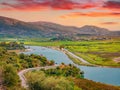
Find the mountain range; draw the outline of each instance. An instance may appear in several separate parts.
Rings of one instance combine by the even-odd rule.
[[[59,24],[48,22],[40,22],[42,21],[36,22],[26,22],[10,18],[6,17],[0,16],[0,35],[2,36],[19,37],[44,37],[51,38],[55,37],[53,38],[60,37],[71,38],[78,37],[83,35],[90,36],[120,36],[120,31],[111,31],[107,29],[94,26],[87,25],[79,28],[78,27],[70,26],[59,25]]]

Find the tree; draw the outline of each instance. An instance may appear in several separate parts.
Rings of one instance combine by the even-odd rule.
[[[20,59],[24,59],[25,57],[26,56],[22,53],[18,56],[20,56]]]
[[[54,65],[55,61],[53,60],[51,60],[49,64],[50,65]]]
[[[63,49],[65,46],[64,45],[60,45],[59,49]]]
[[[2,42],[1,41],[0,46],[5,46],[6,44],[6,42]]]
[[[17,72],[15,68],[11,65],[5,65],[4,67],[3,74],[4,78],[3,76],[4,80],[3,78],[5,86],[9,87],[16,86],[18,84],[19,78],[17,74]]]

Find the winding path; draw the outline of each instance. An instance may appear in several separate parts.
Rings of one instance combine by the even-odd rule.
[[[27,81],[24,75],[26,72],[35,70],[46,69],[50,69],[55,68],[59,65],[53,65],[55,66],[50,66],[40,67],[30,68],[22,70],[18,73],[18,75],[21,81],[21,86],[25,88],[28,88]]]
[[[83,63],[88,65],[92,65],[92,64],[88,62],[84,59],[76,55],[68,50],[64,48],[60,49],[57,47],[49,47],[52,49],[60,51],[64,53],[65,55],[67,53],[68,54],[74,58],[78,59],[79,60]]]
[[[64,52],[70,55],[74,58],[78,59],[85,64],[91,64],[82,58],[69,51],[67,49],[63,49]]]

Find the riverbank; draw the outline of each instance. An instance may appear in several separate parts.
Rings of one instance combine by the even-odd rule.
[[[60,51],[68,56],[68,59],[69,57],[71,61],[72,60],[75,64],[80,65],[86,66],[97,67],[111,68],[120,68],[120,66],[105,66],[93,64],[89,62],[86,61],[88,60],[85,60],[82,58],[69,51],[68,50],[63,48],[61,50],[59,47],[53,46],[44,46],[48,48],[49,48]]]
[[[97,41],[99,40],[95,41],[57,41],[41,42],[34,42],[36,41],[25,42],[25,44],[32,45],[43,46],[48,47],[46,46],[58,47],[59,49],[59,46],[63,46],[65,48],[79,57],[83,58],[84,59],[90,63],[96,65],[100,66],[115,67],[120,67],[120,62],[117,61],[119,60],[115,60],[115,59],[120,57],[120,44],[119,40],[111,40],[107,41],[106,39],[105,41],[101,40]]]
[[[94,65],[79,57],[66,49],[62,49],[64,48],[60,49],[59,47],[51,46],[48,47],[47,45],[47,48],[51,48],[52,49],[57,50],[67,55],[69,59],[73,61],[73,63],[77,64],[78,65],[86,66],[97,67],[104,67],[102,66]]]
[[[14,52],[18,54],[22,52],[28,52],[33,50],[31,49],[27,48],[23,50],[16,49],[18,50],[6,50],[9,52]]]
[[[96,90],[100,89],[107,90],[119,90],[119,87],[111,85],[101,83],[92,81],[93,80],[90,80],[79,78],[70,77],[69,82],[71,81],[74,82],[74,85],[80,88],[76,90],[83,90],[81,89],[85,90],[83,89],[90,90]],[[37,73],[39,74],[35,73],[40,71],[39,70],[43,69],[47,70],[48,69],[54,69],[58,66],[44,66],[46,67],[42,67],[30,68],[23,70],[18,73],[19,76],[21,81],[23,81],[21,83],[22,87],[25,87],[23,88],[28,89],[31,84],[27,84],[28,82],[31,83],[31,80],[29,81],[27,81],[27,80],[29,76],[27,78],[26,75],[30,75],[30,78],[28,79],[33,78],[34,81],[35,79],[36,81],[35,84],[36,82],[40,82],[35,78],[35,74],[37,77],[37,75],[41,75],[43,78],[43,79],[41,80],[45,81],[46,80],[43,80],[44,78],[44,77],[43,74]],[[56,80],[58,76],[54,75],[55,79],[56,78],[55,80],[53,78],[53,81],[56,81],[54,80],[58,81]],[[64,81],[65,79],[66,78],[68,77],[64,77]],[[29,74],[25,74],[28,72],[29,72]],[[34,75],[32,78],[32,74],[34,74]],[[53,77],[51,73],[50,78],[52,76]],[[34,82],[32,82],[32,84],[34,84]],[[46,84],[48,85],[51,83]],[[33,71],[34,70],[34,72],[30,72]],[[57,68],[56,70],[58,70]],[[60,76],[58,77],[60,78]],[[51,82],[53,83],[55,82]],[[65,82],[64,84],[66,84]],[[52,87],[54,87],[53,85]]]
[[[113,85],[118,85],[119,87],[119,73],[120,69],[118,68],[110,68],[94,67],[85,66],[79,65],[75,65],[79,67],[83,72],[84,70],[85,76],[85,78],[91,80],[98,82],[105,83]],[[33,49],[33,51],[27,52],[24,53],[26,54],[30,54],[34,53],[38,55],[42,54],[42,55],[46,56],[49,60],[55,60],[56,63],[59,64],[63,62],[63,63],[68,64],[73,64],[73,63],[65,54],[60,51],[55,50],[50,48],[51,47],[46,48],[37,46],[30,46],[31,49]],[[109,74],[110,73],[112,74]]]
[[[24,52],[26,50],[6,50],[9,52],[14,52],[18,54],[21,52]]]

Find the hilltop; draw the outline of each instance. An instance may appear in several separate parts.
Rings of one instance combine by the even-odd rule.
[[[63,38],[73,39],[77,37],[78,39],[81,36],[118,36],[120,35],[120,31],[111,31],[107,29],[98,27],[96,26],[92,26],[88,25],[78,28],[79,27],[69,26],[59,25],[59,24],[48,22],[40,22],[42,21],[36,22],[26,22],[10,18],[6,17],[0,16],[0,34],[1,36],[14,37],[39,37],[54,38],[58,38],[65,39]]]

